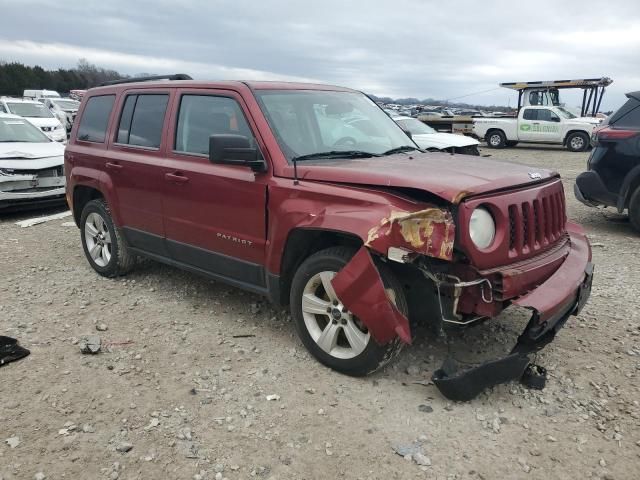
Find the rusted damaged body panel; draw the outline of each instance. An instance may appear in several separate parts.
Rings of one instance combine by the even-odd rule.
[[[332,280],[332,284],[337,295],[348,309],[360,319],[367,327],[373,338],[380,344],[386,344],[397,336],[403,341],[410,344],[411,340],[409,321],[396,307],[390,299],[386,291],[382,280],[367,248],[363,246],[350,261]]]
[[[415,212],[394,212],[388,217],[382,219],[379,225],[372,228],[369,232],[366,246],[385,254],[389,247],[405,248],[412,251],[443,260],[452,260],[455,235],[455,225],[451,213],[447,210],[436,208],[428,208]]]

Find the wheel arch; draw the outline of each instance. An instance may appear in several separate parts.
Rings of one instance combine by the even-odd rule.
[[[573,134],[576,133],[582,133],[587,136],[587,142],[589,142],[590,136],[590,135],[587,131],[582,129],[575,128],[568,131],[567,132],[564,137],[562,144],[564,146],[566,146],[568,138]]]
[[[617,210],[621,213],[628,207],[632,196],[636,189],[640,187],[640,164],[629,171],[626,176],[620,189],[620,194],[618,199]]]
[[[72,208],[74,220],[77,226],[80,227],[80,221],[83,210],[87,203],[94,199],[105,198],[105,195],[97,188],[93,186],[81,185],[76,185],[73,190],[72,201]]]
[[[277,296],[274,300],[281,305],[287,305],[289,301],[289,296],[293,277],[297,269],[305,259],[317,252],[335,246],[349,246],[357,249],[363,245],[363,240],[353,233],[336,230],[300,227],[292,229],[287,236],[280,264],[279,286]]]
[[[506,133],[504,130],[504,129],[497,127],[490,127],[485,134],[484,139],[487,143],[488,141],[488,139],[493,132],[499,132],[507,138]]]

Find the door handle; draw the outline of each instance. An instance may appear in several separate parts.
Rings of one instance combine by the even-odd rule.
[[[188,177],[184,176],[179,172],[176,172],[172,173],[166,173],[165,176],[165,180],[175,183],[185,183],[189,181]]]
[[[109,169],[118,171],[123,169],[123,166],[118,163],[114,162],[106,162],[105,165],[106,168]]]
[[[535,125],[539,125],[541,123],[537,122],[532,122],[534,126]]]

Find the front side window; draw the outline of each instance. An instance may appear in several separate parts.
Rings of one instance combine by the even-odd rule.
[[[552,111],[548,109],[540,109],[542,110],[538,110],[538,120],[551,122],[552,121],[559,121],[559,117]]]
[[[371,100],[363,94],[356,92],[301,90],[264,90],[257,92],[257,98],[275,136],[284,154],[290,161],[301,157],[314,158],[352,158],[356,155],[363,156],[376,156],[394,153],[395,149],[418,149],[393,120]]]
[[[236,100],[227,97],[185,94],[181,98],[175,142],[175,151],[203,155],[208,155],[209,149],[209,136],[216,134],[233,134],[246,136],[253,140],[253,136],[240,107]]]
[[[168,94],[138,94],[136,95],[127,95],[121,116],[116,142],[118,143],[159,149],[161,143],[162,135],[162,129],[169,97]]]
[[[80,140],[100,143],[104,143],[109,119],[115,99],[115,95],[105,95],[101,96],[94,96],[89,99],[85,107],[79,124],[77,138]]]
[[[47,109],[45,105],[37,103],[15,102],[7,102],[10,113],[24,117],[33,118],[52,118],[53,114]]]

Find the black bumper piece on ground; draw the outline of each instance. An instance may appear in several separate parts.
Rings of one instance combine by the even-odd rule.
[[[441,393],[448,399],[456,401],[467,401],[472,399],[485,389],[508,381],[521,379],[530,362],[529,355],[540,350],[554,339],[556,334],[564,325],[570,316],[579,314],[589,298],[591,290],[593,277],[593,265],[589,263],[585,272],[585,278],[578,291],[575,300],[554,317],[541,324],[538,317],[538,313],[534,312],[524,331],[519,337],[517,342],[510,354],[502,358],[488,361],[472,368],[460,370],[457,362],[451,357],[446,358],[441,367],[433,373],[432,380]]]

